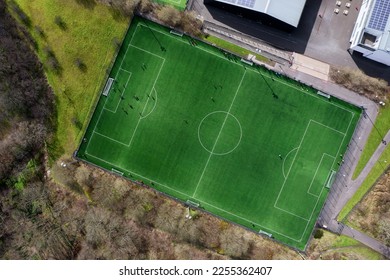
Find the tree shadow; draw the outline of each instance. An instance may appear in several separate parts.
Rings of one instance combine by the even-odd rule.
[[[111,14],[113,19],[118,22],[119,22],[123,21],[125,17],[124,16],[120,9],[117,8],[113,6],[111,6],[109,10]]]
[[[63,69],[58,60],[54,52],[49,46],[45,46],[43,49],[43,51],[46,56],[46,67],[54,73],[59,76],[61,76],[63,71]]]
[[[94,0],[76,0],[77,4],[78,4],[84,7],[85,8],[92,10],[96,5],[96,1]]]
[[[79,58],[78,57],[75,61],[75,64],[80,71],[84,73],[87,71],[87,65]]]
[[[54,20],[55,24],[61,28],[59,29],[63,29],[61,30],[66,31],[68,28],[66,23],[60,16],[56,16]]]
[[[36,25],[35,25],[34,29],[35,31],[38,35],[38,36],[44,40],[46,40],[47,37],[45,32],[44,31],[40,26]]]
[[[30,18],[20,7],[15,1],[11,0],[9,3],[9,6],[14,13],[16,14],[20,21],[24,24],[29,28],[31,27],[32,23]]]
[[[72,118],[72,123],[80,132],[82,129],[83,125],[81,121],[80,121],[76,116]]]

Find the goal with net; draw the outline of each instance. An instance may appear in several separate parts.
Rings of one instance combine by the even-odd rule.
[[[330,99],[331,96],[330,95],[320,91],[317,91],[317,94],[324,97],[328,99]]]
[[[120,171],[113,168],[111,170],[112,172],[121,176],[123,176],[124,173]]]
[[[325,187],[329,189],[330,189],[335,179],[336,171],[332,170],[329,176]]]
[[[262,234],[268,236],[270,238],[272,238],[272,234],[262,230],[261,231],[260,229],[259,234]]]
[[[182,37],[183,35],[184,34],[175,30],[171,30],[170,33],[177,36]]]
[[[253,62],[252,61],[248,61],[248,60],[242,58],[241,61],[242,62],[247,64],[253,66]]]
[[[113,78],[109,78],[107,81],[107,82],[104,88],[103,93],[104,96],[108,96],[110,90],[114,81],[114,79]]]
[[[190,200],[187,200],[186,203],[189,207],[190,206],[194,207],[199,208],[200,204]]]

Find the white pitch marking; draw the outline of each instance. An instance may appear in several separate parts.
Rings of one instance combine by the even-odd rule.
[[[288,157],[290,154],[291,153],[299,148],[300,147],[297,147],[293,149],[288,153],[287,153],[283,161],[282,166],[282,173],[284,178],[286,179],[286,176],[284,172],[284,168],[285,162]]]
[[[139,124],[142,119],[146,117],[145,115],[145,117],[140,116],[137,123],[129,142],[127,144],[117,140],[110,138],[112,137],[106,136],[105,137],[110,139],[114,141],[124,145],[128,147],[130,146],[133,140],[135,134],[138,128]],[[149,95],[151,95],[154,89],[155,92],[157,97],[157,91],[155,90],[155,86],[162,70],[165,62],[165,60],[163,57],[163,61],[161,65],[158,73],[156,77]],[[102,110],[99,117],[94,129],[92,133],[97,133],[96,128],[99,122],[100,122],[100,118],[102,114]],[[143,114],[149,101],[150,97],[148,97],[146,102],[141,113],[142,116]],[[110,111],[110,110],[104,108],[106,104],[107,100],[108,99],[106,99],[103,109]],[[103,136],[102,132],[101,134],[100,132],[99,134]],[[88,146],[87,145],[86,152],[88,148]],[[150,113],[147,115],[147,116],[150,115]],[[120,71],[118,71],[117,76],[119,72]],[[129,43],[128,48],[130,45]]]
[[[329,156],[325,153],[323,153],[320,161],[318,165],[314,175],[307,191],[307,193],[313,196],[318,198],[318,195],[316,195],[310,192],[311,189],[317,174],[320,167],[324,158],[324,156]],[[334,158],[336,157],[332,156],[330,157]]]
[[[278,82],[283,84],[291,88],[293,88],[299,91],[304,94],[317,99],[325,103],[330,104],[352,114],[354,117],[355,113],[353,111],[349,110],[338,105],[330,102],[313,94],[311,94],[302,89],[298,87],[288,83],[278,78],[273,78],[279,81]],[[151,29],[159,33],[164,35],[175,39],[184,44],[188,44],[186,42],[176,36],[174,36],[170,34],[166,34],[160,31],[150,27],[148,27],[142,24],[138,24],[140,25]],[[226,58],[221,56],[202,48],[199,48],[200,50],[208,53],[219,58],[230,62],[237,65],[242,66],[240,63],[229,60]],[[261,74],[271,80],[271,76],[270,76],[265,73]],[[246,68],[253,72],[258,73],[258,72],[250,67]]]
[[[118,72],[121,71],[122,71],[126,72],[130,74],[126,82],[125,87],[121,92],[121,94],[116,106],[115,111],[108,109],[106,107],[107,99],[103,107],[103,111],[104,110],[111,112],[115,114],[116,113],[120,103],[121,99],[122,98],[129,82],[132,75],[132,73],[128,71],[121,68],[120,67]]]
[[[244,71],[244,73],[236,91],[232,101],[228,110],[225,118],[220,130],[218,134],[207,161],[205,166],[203,170],[200,178],[198,182],[194,192],[192,196],[192,198],[195,198],[195,196],[201,181],[203,177],[213,153],[218,141],[222,131],[230,112],[235,100],[246,74],[246,71]]]
[[[339,133],[343,135],[345,135],[346,132],[342,132],[334,128],[328,126],[324,124],[319,122],[312,119],[311,120],[311,121],[327,128],[334,131]]]

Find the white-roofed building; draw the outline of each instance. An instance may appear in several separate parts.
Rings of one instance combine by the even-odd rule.
[[[263,13],[268,15],[290,25],[294,27],[298,26],[302,13],[305,6],[306,0],[215,0],[215,1],[228,4],[257,12]]]
[[[350,41],[350,49],[362,53],[364,57],[390,66],[390,0],[364,0],[359,13]]]

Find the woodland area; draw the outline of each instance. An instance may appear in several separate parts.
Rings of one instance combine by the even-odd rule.
[[[28,34],[24,29],[18,28],[13,19],[6,11],[5,1],[0,1],[0,125],[0,249],[0,256],[4,253],[9,245],[13,246],[12,238],[21,238],[17,235],[28,235],[28,231],[24,232],[21,228],[30,226],[34,216],[41,214],[43,210],[40,199],[45,196],[44,172],[42,163],[44,158],[42,153],[46,139],[49,139],[52,129],[52,123],[51,119],[54,114],[54,96],[48,85],[41,65],[27,42]]]
[[[0,3],[0,16],[1,20],[0,31],[0,138],[0,183],[11,187],[20,177],[20,172],[24,170],[28,162],[39,161],[39,154],[44,144],[45,140],[51,129],[51,117],[54,112],[54,97],[46,81],[41,64],[37,60],[35,54],[25,42],[23,38],[28,38],[27,32],[17,28],[10,15],[5,12],[5,5],[2,0]]]
[[[353,259],[380,258],[382,257],[352,240],[321,231],[316,234],[305,255],[288,247],[202,212],[191,210],[192,219],[187,219],[188,209],[183,205],[148,188],[139,186],[102,170],[77,161],[67,154],[58,160],[51,160],[48,151],[54,140],[59,120],[57,115],[59,92],[53,93],[46,78],[47,69],[57,67],[54,54],[43,66],[36,55],[38,45],[30,36],[32,30],[45,40],[45,32],[42,27],[34,25],[26,14],[16,5],[10,8],[17,14],[22,24],[17,23],[7,12],[5,0],[0,0],[0,259],[232,259],[318,259]],[[121,5],[136,2],[140,9],[155,6],[146,0],[136,1],[117,0],[108,2],[116,9],[123,9]],[[97,4],[94,0],[73,0],[88,9]],[[176,13],[169,9],[157,8],[156,13]],[[54,23],[60,26],[64,21],[56,18]],[[187,18],[186,13],[179,13],[180,17]],[[87,65],[90,72],[93,65]]]

